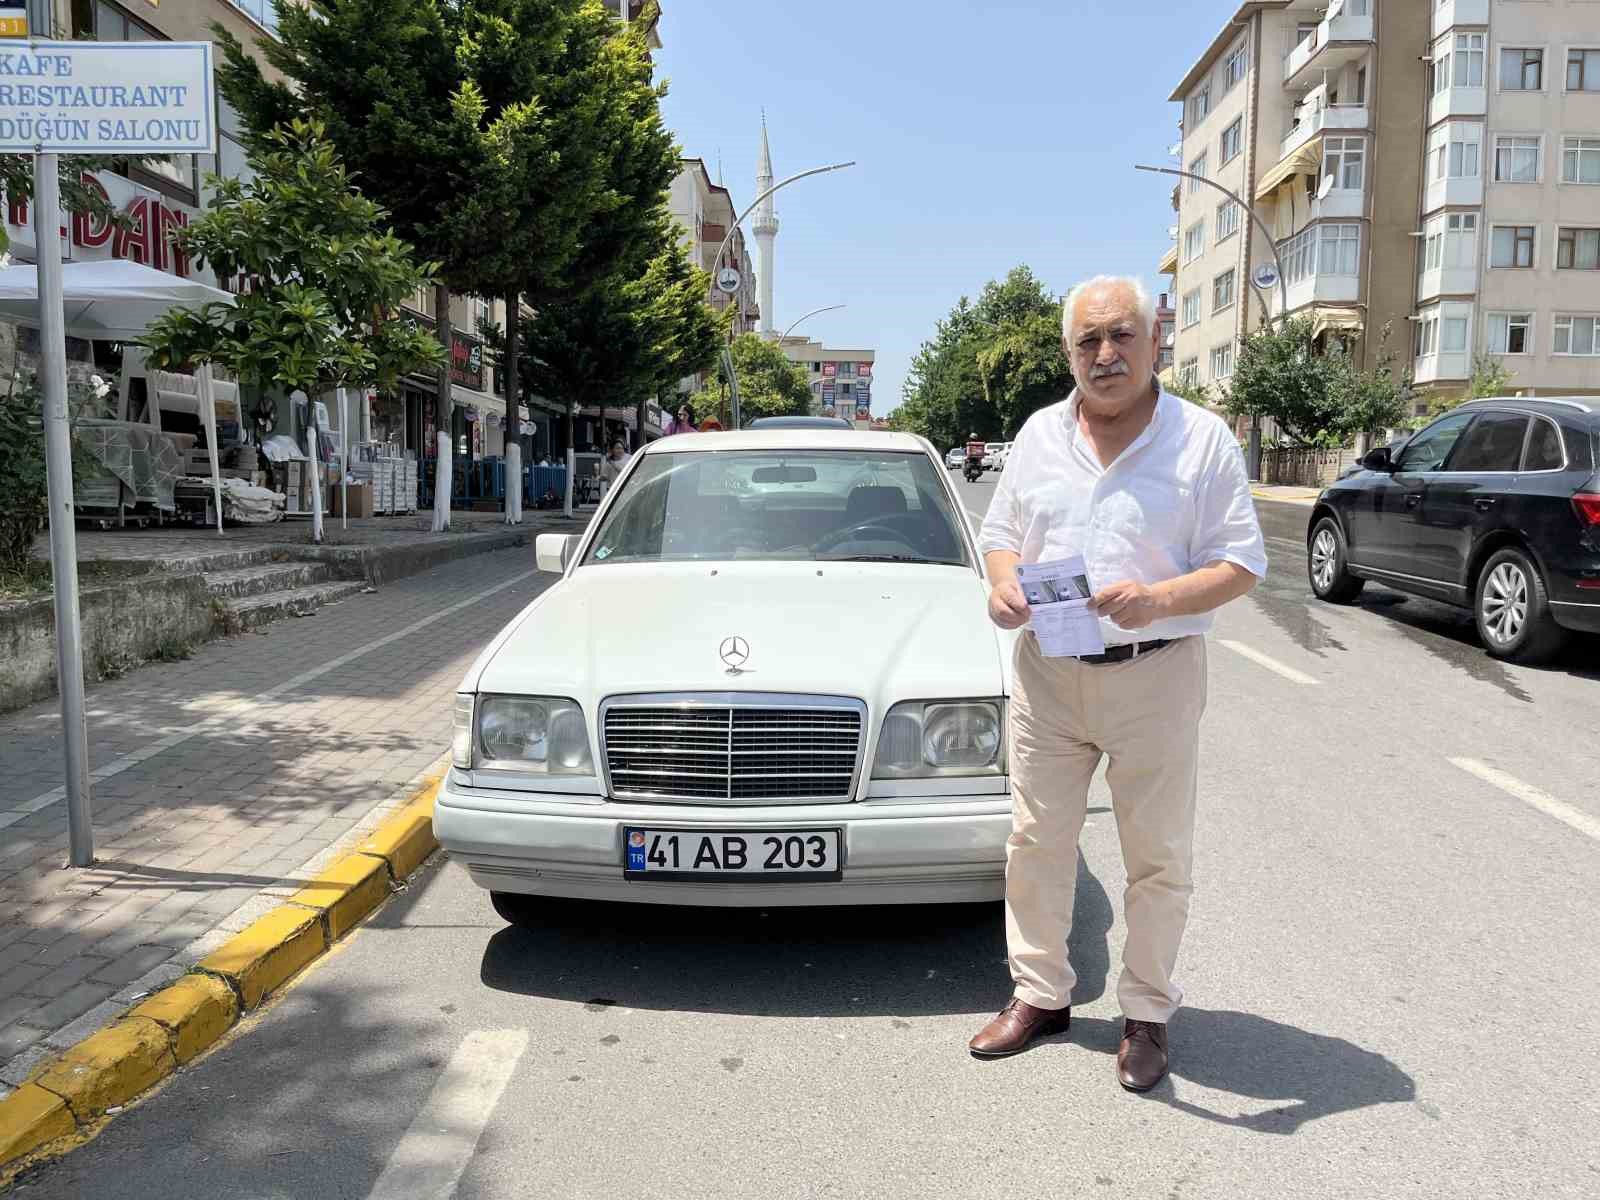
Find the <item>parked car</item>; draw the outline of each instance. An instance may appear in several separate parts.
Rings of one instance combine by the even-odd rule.
[[[1337,476],[1340,481],[1360,474],[1370,468],[1365,466],[1364,460],[1359,460],[1343,468]],[[1400,451],[1409,439],[1410,434],[1393,439],[1387,446],[1391,460],[1397,459]]]
[[[664,439],[636,454],[583,535],[540,535],[535,549],[540,567],[563,576],[497,635],[465,677],[456,696],[451,768],[436,797],[436,835],[511,922],[537,921],[539,896],[726,906],[865,904],[993,900],[1002,897],[1010,805],[1004,738],[1012,636],[990,624],[980,558],[952,483],[932,445],[909,434],[787,428]]]
[[[945,461],[947,469],[958,470],[963,466],[965,459],[965,446],[958,446],[953,448],[947,453]]]
[[[1396,455],[1384,446],[1365,457],[1362,471],[1322,491],[1308,525],[1308,568],[1312,589],[1323,601],[1353,602],[1368,581],[1472,609],[1485,648],[1497,657],[1537,663],[1555,656],[1568,631],[1600,631],[1600,398],[1491,398],[1463,404],[1410,437]]]
[[[986,442],[985,451],[982,461],[982,465],[985,470],[994,470],[995,455],[1003,448],[1003,443],[997,442]]]
[[[1002,444],[999,450],[994,453],[992,469],[998,472],[1003,472],[1013,446],[1014,442],[1007,442]]]

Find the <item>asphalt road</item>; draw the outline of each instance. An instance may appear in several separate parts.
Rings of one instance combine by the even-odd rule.
[[[1442,608],[1372,589],[1357,608],[1317,606],[1304,585],[1304,507],[1262,504],[1273,573],[1260,590],[1223,612],[1211,643],[1194,910],[1180,967],[1188,1004],[1172,1024],[1173,1078],[1143,1099],[1122,1093],[1113,1082],[1121,867],[1107,796],[1098,784],[1078,866],[1078,921],[1071,948],[1081,981],[1072,1032],[1004,1062],[973,1061],[963,1043],[1008,996],[999,906],[763,913],[556,905],[538,933],[505,928],[461,869],[440,860],[273,1006],[78,1152],[16,1184],[18,1197],[551,1197],[1339,1197],[1593,1197],[1600,1193],[1600,1007],[1592,887],[1600,862],[1600,795],[1594,789],[1600,654],[1588,643],[1557,669],[1497,665],[1472,642],[1470,622]],[[991,488],[962,484],[969,508],[981,512]]]

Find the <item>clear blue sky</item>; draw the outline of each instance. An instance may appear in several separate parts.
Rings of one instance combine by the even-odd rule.
[[[741,209],[753,199],[762,106],[766,111],[777,178],[823,163],[856,159],[855,168],[797,182],[779,193],[775,317],[779,329],[812,308],[844,302],[846,310],[814,317],[797,331],[836,345],[878,350],[873,411],[885,414],[897,404],[910,358],[957,299],[1023,262],[1059,293],[1087,274],[1138,273],[1157,291],[1170,281],[1154,274],[1171,224],[1170,179],[1133,172],[1133,162],[1172,165],[1165,152],[1177,139],[1178,108],[1165,97],[1236,9],[1233,0],[1181,4],[1166,0],[986,0],[982,3],[893,0],[765,0],[739,5],[696,0],[664,0],[657,74],[671,83],[664,116],[687,155],[705,158],[714,178],[719,151],[727,184]]]

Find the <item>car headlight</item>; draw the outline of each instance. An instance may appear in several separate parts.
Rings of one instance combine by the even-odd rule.
[[[466,711],[467,738],[461,738],[462,700],[472,701],[473,697],[458,697],[455,745],[457,766],[462,765],[460,752],[464,739],[469,763],[483,768],[578,776],[591,775],[595,772],[582,710],[572,701],[559,698],[512,696],[476,696],[475,712]]]
[[[1004,733],[1002,707],[997,701],[908,702],[895,706],[886,717],[879,738],[873,778],[890,779],[998,774],[1004,771]]]

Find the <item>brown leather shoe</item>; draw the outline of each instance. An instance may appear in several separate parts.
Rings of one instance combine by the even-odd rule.
[[[1122,1087],[1132,1092],[1144,1092],[1154,1088],[1166,1074],[1168,1069],[1167,1028],[1163,1023],[1135,1020],[1125,1020],[1124,1032],[1117,1055],[1117,1076]]]
[[[1070,1007],[1057,1010],[1039,1008],[1014,998],[969,1044],[969,1050],[975,1057],[992,1058],[1008,1056],[1020,1052],[1036,1039],[1066,1031],[1070,1024]]]

